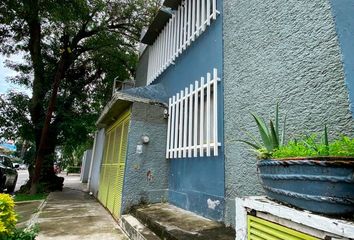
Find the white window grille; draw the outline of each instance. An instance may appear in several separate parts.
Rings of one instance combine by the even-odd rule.
[[[174,64],[175,59],[203,32],[205,31],[206,27],[210,25],[212,19],[215,20],[218,13],[219,13],[216,8],[216,0],[184,0],[172,16],[153,44],[150,49],[148,70],[147,77],[147,86],[151,83],[166,69],[172,64]]]
[[[217,73],[217,69],[213,69],[213,74],[207,73],[206,80],[202,76],[199,83],[197,80],[194,85],[192,84],[169,99],[169,105],[168,114],[169,112],[167,139],[166,158],[176,158],[212,156],[218,156],[218,147],[222,145],[218,141],[217,97],[218,98],[217,84],[219,80]]]

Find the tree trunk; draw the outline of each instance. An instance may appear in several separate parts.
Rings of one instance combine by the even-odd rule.
[[[65,69],[65,51],[58,64],[57,71],[55,75],[52,90],[52,94],[49,102],[45,120],[41,135],[40,142],[36,157],[35,165],[35,169],[30,190],[30,194],[36,194],[37,192],[38,183],[40,179],[41,175],[42,166],[46,156],[46,149],[49,149],[47,144],[49,140],[48,138],[49,134],[49,129],[52,118],[52,115],[55,107],[58,90],[60,82],[64,75]],[[49,168],[47,173],[50,175],[55,175],[53,170],[51,167],[51,171]]]

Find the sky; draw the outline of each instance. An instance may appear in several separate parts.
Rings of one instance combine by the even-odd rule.
[[[18,62],[22,61],[22,56],[20,55],[13,55],[9,58],[6,57],[2,55],[0,55],[0,94],[4,94],[9,91],[14,90],[12,91],[25,92],[29,95],[30,95],[30,90],[27,89],[18,85],[11,83],[10,84],[7,80],[8,77],[15,76],[16,72],[10,69],[5,67],[5,60],[9,59],[10,60]]]

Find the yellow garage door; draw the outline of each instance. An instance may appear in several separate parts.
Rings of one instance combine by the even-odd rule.
[[[124,175],[127,146],[128,133],[130,118],[130,113],[129,111],[125,113],[107,130],[105,138],[105,145],[104,154],[101,166],[100,179],[98,198],[101,202],[116,218],[120,217],[121,206]]]
[[[269,221],[264,219],[248,215],[248,240],[318,240],[318,238],[305,234],[275,223]]]

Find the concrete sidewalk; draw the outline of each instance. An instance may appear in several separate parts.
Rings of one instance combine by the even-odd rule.
[[[86,185],[79,182],[79,175],[62,176],[65,177],[64,186],[64,190],[61,192],[54,192],[50,193],[45,204],[38,217],[38,222],[40,227],[40,231],[37,240],[65,239],[66,240],[91,240],[101,239],[108,240],[129,240],[112,217],[98,202],[85,191]]]

